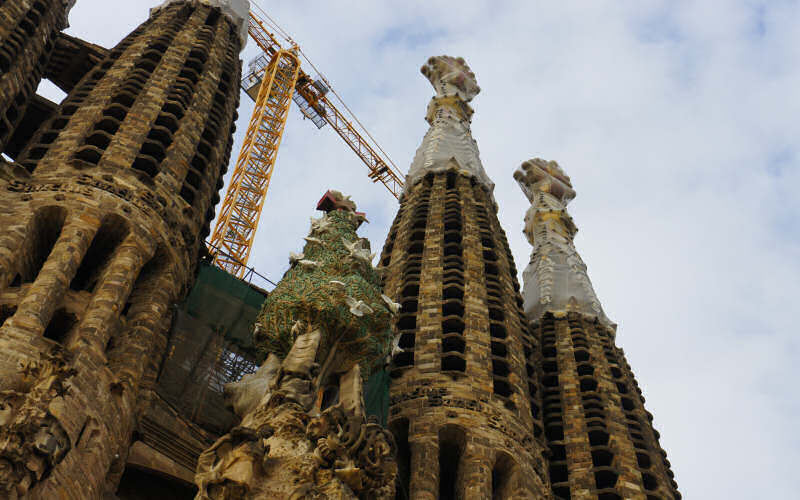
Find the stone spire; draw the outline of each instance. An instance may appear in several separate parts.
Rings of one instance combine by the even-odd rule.
[[[398,499],[427,500],[457,498],[549,498],[539,382],[538,344],[528,329],[514,261],[491,194],[493,185],[484,172],[469,126],[472,110],[467,103],[479,92],[474,77],[463,60],[444,56],[430,58],[422,70],[438,93],[428,107],[427,120],[431,125],[413,162],[400,204],[381,256],[385,294],[401,304],[393,324],[397,339],[390,366],[389,426],[397,441]]]
[[[223,14],[227,16],[234,25],[238,27],[238,31],[241,42],[241,51],[245,46],[247,41],[250,4],[249,0],[194,0],[200,3],[212,7],[219,8]],[[162,4],[158,7],[151,9],[151,15],[155,14],[167,5],[177,2],[183,2],[186,0],[164,0]],[[73,4],[76,0],[71,0]]]
[[[526,162],[514,173],[514,177],[531,203],[526,215],[524,232],[534,249],[528,266],[523,273],[524,283],[525,313],[533,321],[549,311],[555,314],[574,312],[597,318],[600,322],[608,326],[615,327],[603,311],[587,273],[587,268],[574,246],[573,239],[578,230],[565,207],[576,195],[569,178],[555,161],[547,161],[536,158]]]
[[[590,282],[583,262],[574,247],[573,239],[577,229],[565,207],[575,196],[570,180],[556,162],[536,158],[525,162],[513,175],[532,204],[526,215],[525,233],[534,248],[530,263],[524,273],[523,305],[538,352],[534,356],[535,365],[542,367],[537,391],[543,397],[541,419],[545,423],[544,436],[549,453],[548,462],[549,481],[554,499],[681,499],[667,455],[659,443],[659,434],[653,427],[653,417],[644,406],[645,399],[622,349],[615,344],[616,326],[605,315]]]
[[[407,190],[427,174],[433,172],[441,172],[453,166],[467,174],[474,176],[490,194],[495,186],[485,172],[480,159],[478,147],[471,134],[470,124],[473,111],[468,103],[480,92],[475,76],[462,58],[455,58],[448,56],[436,56],[429,59],[420,70],[430,81],[436,92],[428,106],[426,120],[431,126],[417,151],[409,170],[405,185]]]

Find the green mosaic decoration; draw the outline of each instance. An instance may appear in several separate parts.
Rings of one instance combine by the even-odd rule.
[[[255,325],[255,343],[263,354],[274,353],[283,360],[288,353],[297,335],[306,327],[323,331],[322,352],[324,359],[332,346],[338,342],[336,349],[337,364],[341,369],[360,363],[363,377],[380,368],[392,345],[391,316],[399,306],[381,294],[380,278],[372,263],[369,241],[358,237],[356,230],[364,217],[354,212],[354,204],[346,200],[353,208],[333,210],[319,219],[312,219],[311,230],[301,255],[290,255],[291,267],[265,301]]]

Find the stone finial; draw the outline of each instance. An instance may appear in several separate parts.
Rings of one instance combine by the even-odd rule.
[[[576,194],[572,187],[570,178],[564,172],[557,162],[544,160],[540,158],[533,158],[523,163],[519,169],[514,172],[514,177],[530,202],[534,203],[535,193],[539,191],[549,193],[557,198],[565,205],[575,198]]]
[[[547,234],[559,234],[570,240],[578,230],[565,208],[568,203],[575,197],[576,193],[572,188],[570,179],[564,172],[557,162],[534,158],[523,163],[520,168],[515,171],[514,177],[523,192],[531,203],[530,209],[526,212],[524,232],[531,245],[537,246],[537,240],[542,240]]]
[[[532,206],[526,212],[524,233],[533,247],[531,261],[523,273],[524,283],[523,291],[525,313],[532,322],[548,312],[558,315],[575,312],[591,317],[612,328],[616,326],[607,318],[593,289],[586,267],[574,246],[573,239],[577,229],[571,217],[566,210],[566,206],[575,196],[570,179],[556,162],[535,158],[525,162],[515,171],[514,176]]]
[[[437,97],[457,96],[466,102],[471,101],[480,91],[475,75],[462,57],[455,58],[450,56],[443,55],[431,57],[421,69],[422,74],[428,78],[437,93]]]
[[[491,194],[494,185],[486,173],[481,162],[477,144],[471,134],[470,124],[473,111],[468,103],[480,92],[474,75],[462,57],[456,58],[449,56],[436,56],[429,58],[420,71],[429,79],[436,92],[427,107],[426,119],[430,127],[416,153],[409,170],[405,185],[407,191],[427,174],[448,171],[455,171],[472,176]]]

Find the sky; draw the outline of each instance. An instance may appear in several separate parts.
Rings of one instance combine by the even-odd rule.
[[[433,90],[418,70],[430,55],[464,56],[483,90],[473,101],[473,130],[486,171],[496,184],[499,215],[521,273],[532,252],[522,233],[524,214],[529,205],[511,174],[524,161],[535,156],[560,162],[578,194],[568,208],[580,230],[575,240],[606,313],[619,324],[617,343],[623,348],[642,389],[685,499],[797,498],[794,465],[800,462],[800,434],[795,417],[800,411],[797,384],[800,356],[795,305],[800,295],[800,76],[800,6],[797,1],[509,1],[273,1],[257,1],[288,31],[405,174],[427,127],[423,117]],[[289,251],[300,252],[317,201],[329,187],[350,194],[371,221],[361,231],[379,253],[398,205],[387,190],[368,181],[366,168],[329,127],[318,130],[292,109],[249,264],[276,282],[288,268]],[[79,0],[70,17],[69,33],[110,48],[144,19],[155,0]],[[234,155],[238,152],[253,103],[243,94]],[[241,55],[246,62],[259,53],[252,42]],[[55,100],[61,96],[45,83],[39,92]]]

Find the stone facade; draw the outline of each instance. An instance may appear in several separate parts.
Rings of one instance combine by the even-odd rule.
[[[422,70],[437,91],[429,107],[428,118],[431,128],[420,147],[380,261],[385,270],[385,293],[402,305],[396,323],[398,347],[391,363],[392,375],[389,424],[398,442],[399,498],[428,499],[494,498],[498,499],[551,498],[544,459],[536,358],[540,349],[525,320],[513,260],[491,196],[492,185],[482,168],[469,128],[471,112],[468,102],[479,90],[463,60],[445,57],[431,58]]]
[[[555,498],[579,500],[677,500],[681,497],[664,451],[659,444],[659,435],[652,425],[652,416],[644,407],[644,399],[622,350],[615,345],[616,326],[604,314],[586,273],[586,267],[574,247],[573,238],[577,230],[565,207],[575,195],[570,180],[556,163],[535,159],[524,163],[514,175],[532,205],[526,216],[525,232],[534,249],[529,266],[525,271],[525,308],[532,332],[539,341],[543,406],[544,433],[550,453],[549,476]]]
[[[430,127],[412,163],[400,205],[381,256],[383,297],[367,243],[354,236],[329,239],[342,210],[361,222],[350,200],[336,196],[327,202],[332,213],[314,222],[303,254],[290,257],[293,268],[268,302],[256,328],[261,349],[272,353],[257,374],[229,387],[241,423],[232,429],[205,429],[172,406],[155,391],[162,361],[172,355],[167,343],[175,307],[190,290],[231,151],[241,71],[239,56],[246,27],[247,0],[167,0],[111,51],[64,35],[70,0],[0,0],[0,149],[16,161],[0,160],[0,497],[12,499],[265,498],[527,499],[676,500],[681,497],[631,369],[615,342],[616,326],[605,316],[572,240],[577,229],[564,208],[574,195],[569,179],[554,162],[531,160],[514,175],[533,204],[526,218],[526,233],[534,247],[523,294],[487,176],[469,128],[478,84],[462,58],[434,57],[422,68],[436,90],[425,115]],[[391,341],[389,322],[395,342],[391,350],[388,424],[395,439],[366,414],[361,375],[379,368]],[[43,74],[69,93],[60,105],[34,95]],[[340,266],[360,271],[370,288],[354,277],[315,272]]]
[[[218,9],[196,1],[173,2],[156,13],[113,48],[77,83],[51,119],[44,123],[17,157],[17,162],[0,164],[0,406],[0,494],[3,498],[90,499],[113,493],[127,458],[134,424],[165,351],[173,307],[189,287],[230,154],[238,99],[240,28]],[[13,67],[27,65],[21,74],[41,75],[54,37],[49,33],[64,24],[65,8],[60,0],[5,2],[0,7],[1,30],[16,22],[28,36],[24,11],[35,12],[45,36],[35,37],[41,45],[18,43],[16,36],[3,34],[3,42],[17,48]],[[16,88],[37,86],[19,80]],[[0,95],[14,97],[19,91],[2,91]],[[5,85],[10,74],[4,71],[0,84]],[[38,60],[39,70],[30,68]]]
[[[65,27],[69,6],[67,0],[15,0],[0,3],[0,151],[2,151],[22,119],[30,99],[33,97],[51,56],[59,31]]]

